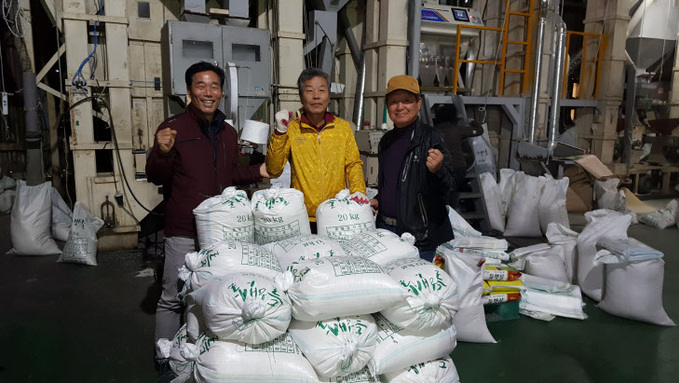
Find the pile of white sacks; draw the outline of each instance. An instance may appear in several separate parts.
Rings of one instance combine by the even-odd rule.
[[[554,315],[585,320],[581,292],[598,302],[601,309],[613,315],[660,325],[674,326],[674,322],[666,314],[662,304],[662,293],[664,270],[663,254],[627,236],[627,230],[633,219],[633,215],[606,209],[593,210],[584,214],[587,224],[580,234],[570,230],[564,202],[569,179],[555,180],[548,176],[534,177],[503,168],[500,172],[500,183],[496,184],[490,172],[481,175],[482,188],[493,228],[504,232],[504,236],[539,237],[544,233],[548,242],[517,249],[510,253],[508,264],[525,273],[522,279],[525,285],[520,304],[522,313],[541,319],[552,319]],[[658,216],[676,215],[676,202],[672,202],[665,210],[658,212]],[[454,243],[461,243],[459,237],[447,245],[449,253]]]
[[[319,235],[311,235],[302,194],[297,190],[273,188],[256,192],[250,202],[243,192],[229,187],[222,195],[208,199],[195,210],[200,251],[188,254],[179,275],[185,284],[181,293],[187,305],[185,324],[172,340],[159,340],[158,345],[177,375],[175,382],[383,382],[459,382],[457,371],[449,356],[457,342],[453,319],[458,309],[458,285],[448,274],[432,263],[420,259],[412,236],[400,237],[388,231],[375,229],[374,219],[366,196],[342,192],[319,206],[317,213]]]

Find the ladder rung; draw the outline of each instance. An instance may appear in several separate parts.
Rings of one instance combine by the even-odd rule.
[[[528,46],[528,42],[524,41],[507,41],[507,44],[522,45]]]
[[[528,71],[525,70],[513,69],[504,69],[504,72],[515,73],[520,73],[524,74]]]
[[[530,13],[514,11],[509,11],[508,14],[511,15],[515,15],[519,16],[530,17],[531,15]]]

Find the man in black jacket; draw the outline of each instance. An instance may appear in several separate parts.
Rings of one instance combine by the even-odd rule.
[[[387,229],[399,234],[409,232],[415,237],[421,258],[432,261],[437,246],[453,238],[453,231],[447,215],[446,199],[451,190],[456,190],[458,177],[453,169],[451,157],[440,134],[419,119],[418,114],[421,106],[420,89],[416,79],[405,74],[390,78],[385,95],[388,114],[395,128],[384,135],[379,144],[378,195],[372,206],[379,209],[377,220],[378,227]]]

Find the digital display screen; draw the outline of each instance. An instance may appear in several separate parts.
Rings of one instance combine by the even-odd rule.
[[[452,8],[453,16],[456,21],[469,21],[469,17],[467,11],[463,9],[458,9]]]

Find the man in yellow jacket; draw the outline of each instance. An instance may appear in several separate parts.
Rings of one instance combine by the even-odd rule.
[[[266,159],[267,170],[273,179],[281,175],[287,161],[290,161],[292,178],[290,186],[304,193],[307,211],[311,222],[316,222],[316,209],[321,202],[334,197],[336,193],[348,187],[351,193],[359,191],[364,194],[366,190],[362,168],[362,163],[353,133],[348,122],[337,117],[327,111],[330,100],[330,83],[328,74],[317,68],[308,68],[301,73],[297,81],[302,109],[302,114],[292,120],[287,110],[282,110],[276,113],[276,128],[270,139]]]

